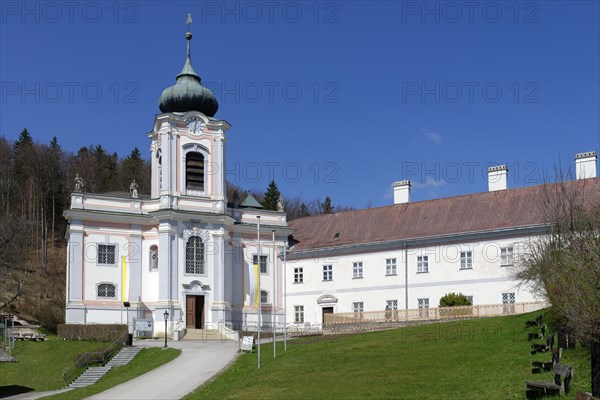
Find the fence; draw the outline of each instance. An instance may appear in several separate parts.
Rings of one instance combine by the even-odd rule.
[[[423,308],[403,310],[391,310],[324,314],[324,325],[377,323],[394,322],[429,321],[466,319],[497,316],[526,313],[536,311],[550,306],[545,302],[524,302],[522,303],[463,306],[431,308]]]

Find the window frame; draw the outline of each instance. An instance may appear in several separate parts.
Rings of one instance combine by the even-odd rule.
[[[417,273],[429,273],[429,268],[428,255],[424,255],[420,256],[417,256]]]
[[[185,247],[185,271],[184,275],[196,275],[205,276],[207,275],[206,270],[206,258],[205,243],[203,239],[199,236],[193,235],[195,236],[190,236],[186,242]],[[193,260],[188,260],[188,244],[194,239],[199,240],[200,247],[202,250],[201,264],[200,267],[201,268],[200,272],[196,272],[196,263],[198,262],[195,255]],[[194,264],[192,267],[194,272],[188,272],[188,262],[193,262]],[[196,252],[195,248],[193,252]]]
[[[294,322],[297,323],[303,323],[305,322],[304,315],[304,305],[294,305]]]
[[[96,261],[96,265],[107,266],[116,266],[119,264],[117,263],[118,257],[118,247],[116,243],[96,243],[96,253],[97,257]],[[100,247],[103,246],[107,248],[109,247],[113,247],[113,255],[114,259],[112,263],[106,262],[101,262],[100,259],[101,255],[101,251]],[[107,258],[108,258],[108,254],[105,254]]]
[[[300,284],[304,283],[303,274],[303,267],[295,267],[294,270],[294,284]]]
[[[333,265],[331,264],[326,264],[322,266],[322,281],[325,282],[329,282],[333,281]]]
[[[261,254],[260,257],[260,262],[259,269],[260,273],[264,275],[268,275],[269,273],[269,267],[268,269],[269,261],[269,256],[267,255]],[[252,261],[253,265],[257,264],[258,256],[258,254],[253,254],[252,257]],[[263,269],[263,265],[264,267],[264,272]]]
[[[184,156],[184,186],[186,191],[186,195],[193,195],[193,193],[204,193],[206,190],[206,156],[201,152],[191,150],[193,151],[187,151]],[[188,167],[188,157],[192,156],[193,159],[196,155],[200,157],[202,161],[200,188],[196,188],[188,186],[188,183],[193,183],[193,180],[188,179],[188,169],[194,167],[192,166]],[[199,160],[190,159],[189,162],[199,162]]]
[[[508,246],[502,247],[500,249],[500,266],[503,267],[510,266],[514,266],[515,255],[514,252],[514,246],[510,245],[512,246]],[[503,254],[504,251],[507,254]]]
[[[353,262],[353,279],[362,279],[364,276],[363,262],[361,261],[357,262]]]
[[[118,286],[115,284],[111,282],[100,282],[96,284],[96,299],[101,300],[117,300],[118,298]],[[109,285],[113,286],[114,291],[114,295],[113,297],[105,296],[101,296],[99,290],[100,292],[100,287],[104,285]]]
[[[419,317],[429,317],[429,298],[417,298],[417,303],[419,311]]]
[[[262,289],[261,288],[260,295],[260,301],[261,305],[267,305],[272,304],[269,302],[270,298],[269,291]],[[265,299],[265,301],[263,301],[263,295]]]
[[[466,270],[473,269],[473,254],[472,250],[468,250],[464,251],[460,251],[460,270]]]
[[[397,274],[397,258],[387,258],[386,260],[385,258],[386,268],[386,276],[396,276]]]
[[[364,310],[364,301],[358,301],[356,302],[352,302],[352,307],[354,315],[355,318],[359,318],[362,319]]]

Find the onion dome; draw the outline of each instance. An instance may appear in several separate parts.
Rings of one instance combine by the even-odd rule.
[[[218,109],[218,103],[212,92],[207,88],[201,85],[201,79],[192,66],[190,54],[190,42],[193,36],[189,30],[189,25],[191,22],[191,15],[188,15],[188,32],[186,32],[187,46],[187,57],[183,69],[177,76],[176,84],[163,90],[159,100],[159,105],[160,111],[164,113],[177,112],[198,111],[209,117],[213,117],[216,113]]]

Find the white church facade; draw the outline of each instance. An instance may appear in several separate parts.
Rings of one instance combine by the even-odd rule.
[[[152,130],[148,134],[151,144],[151,197],[139,199],[134,182],[131,193],[120,196],[84,192],[85,176],[81,178],[71,198],[71,207],[63,213],[68,222],[67,239],[68,243],[66,323],[132,323],[133,318],[154,320],[154,334],[162,334],[166,312],[168,335],[179,338],[188,330],[221,324],[231,327],[232,322],[256,323],[259,297],[262,302],[263,321],[283,319],[283,285],[282,262],[274,255],[282,251],[290,231],[284,212],[264,210],[251,196],[241,204],[235,199],[228,203],[225,184],[225,147],[229,125],[226,121],[214,118],[218,105],[212,93],[201,85],[201,81],[191,64],[190,49],[191,32],[186,34],[188,46],[186,62],[174,86],[164,90],[159,102],[160,113],[155,118]],[[258,258],[257,229],[260,221],[262,240],[260,255],[261,294],[256,289]]]
[[[219,105],[211,92],[205,88],[191,64],[190,47],[191,33],[187,32],[187,59],[174,85],[164,90],[159,101],[160,110],[149,133],[151,164],[151,196],[138,196],[134,182],[130,193],[121,195],[86,193],[84,176],[78,181],[65,217],[68,222],[67,237],[66,324],[127,323],[135,318],[154,321],[154,334],[162,334],[166,315],[168,335],[178,340],[190,330],[217,326],[226,330],[256,324],[260,302],[264,323],[321,324],[325,314],[436,307],[441,296],[450,292],[463,292],[477,305],[535,301],[533,295],[510,277],[510,269],[529,241],[549,231],[543,203],[545,185],[507,189],[507,167],[494,167],[489,170],[489,192],[418,202],[410,202],[410,181],[397,182],[394,187],[394,205],[383,207],[307,217],[288,222],[285,211],[266,211],[250,196],[243,202],[226,198],[225,165],[229,123],[215,117]],[[600,179],[596,177],[596,152],[577,154],[577,180],[568,184],[586,187],[585,203],[599,203]]]

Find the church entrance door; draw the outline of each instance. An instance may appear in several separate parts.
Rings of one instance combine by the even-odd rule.
[[[202,329],[204,325],[204,295],[186,295],[186,327],[194,329]]]
[[[322,323],[325,324],[325,315],[328,314],[333,314],[334,310],[333,311],[333,307],[323,307],[322,310]]]

